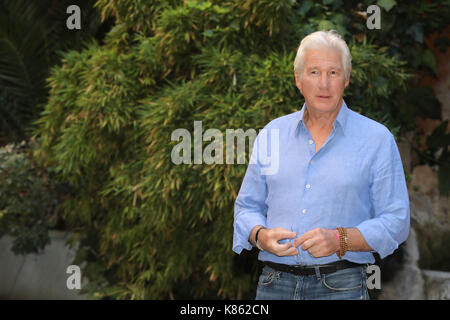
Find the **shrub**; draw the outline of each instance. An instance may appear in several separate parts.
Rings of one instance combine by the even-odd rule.
[[[55,183],[56,179],[52,169],[43,169],[37,166],[32,157],[30,149],[34,147],[35,141],[28,145],[24,141],[19,144],[8,144],[0,149],[0,194],[0,237],[8,233],[14,237],[12,251],[17,254],[38,253],[49,243],[48,229],[54,229],[63,228],[60,204],[68,194],[69,189],[67,185]]]

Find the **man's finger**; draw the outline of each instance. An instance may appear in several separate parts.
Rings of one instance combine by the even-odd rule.
[[[307,240],[313,238],[314,234],[312,231],[308,231],[299,237],[294,241],[294,246],[297,247],[301,245]]]
[[[298,249],[291,245],[292,246],[286,247],[282,250],[278,251],[278,256],[288,256],[297,255],[299,253],[298,250]],[[285,246],[287,244],[285,244],[281,246]]]
[[[297,235],[295,232],[291,231],[281,228],[277,228],[273,230],[274,232],[274,238],[278,240],[281,239],[291,239],[296,237]]]
[[[304,241],[302,246],[300,247],[304,250],[307,250],[314,246],[315,242],[314,239],[310,238],[311,239],[308,239]]]
[[[314,257],[318,257],[321,256],[320,254],[321,248],[319,246],[315,246],[317,247],[314,247],[307,251]]]
[[[298,250],[296,249],[298,248],[292,247],[290,248],[285,252],[284,253],[285,256],[290,256],[299,254]]]
[[[277,243],[275,246],[274,251],[276,255],[281,256],[298,254],[298,251],[289,240],[288,242],[287,242],[283,244]]]
[[[285,251],[292,247],[292,243],[288,241],[289,242],[283,243],[285,244],[280,244],[278,243],[276,247],[276,250],[279,251]]]

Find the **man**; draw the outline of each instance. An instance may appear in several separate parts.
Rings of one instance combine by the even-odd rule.
[[[233,251],[240,254],[243,249],[260,248],[259,259],[265,264],[258,283],[256,299],[369,299],[366,283],[365,267],[375,261],[372,253],[376,252],[383,258],[391,254],[407,238],[409,230],[409,199],[401,160],[394,137],[385,126],[349,109],[342,98],[344,90],[349,85],[351,66],[351,55],[345,42],[335,31],[319,31],[306,36],[300,44],[294,64],[295,83],[305,99],[305,104],[300,111],[271,121],[264,129],[268,132],[276,132],[279,140],[276,148],[272,147],[272,152],[278,149],[277,172],[265,175],[263,170],[265,163],[258,156],[263,146],[261,132],[255,142],[250,162],[235,204]]]

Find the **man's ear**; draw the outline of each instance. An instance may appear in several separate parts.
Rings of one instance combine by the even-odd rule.
[[[346,88],[349,84],[350,76],[349,79],[345,80],[345,85],[344,83],[345,87],[343,88]]]
[[[301,91],[300,92],[302,91],[302,84],[300,80],[300,78],[296,70],[294,70],[294,74],[297,88]]]

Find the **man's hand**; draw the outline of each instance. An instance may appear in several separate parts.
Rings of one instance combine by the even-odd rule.
[[[333,230],[329,229],[317,228],[312,230],[305,233],[294,241],[294,247],[296,248],[300,246],[303,250],[307,250],[314,258],[323,257],[331,255],[339,250],[339,242],[335,235]]]
[[[259,232],[258,237],[258,242],[261,248],[265,250],[278,256],[291,256],[296,255],[299,253],[296,247],[292,245],[291,241],[289,241],[284,244],[280,244],[279,241],[286,239],[294,239],[297,235],[295,232],[287,230],[283,228],[273,228],[271,229],[264,229]]]

